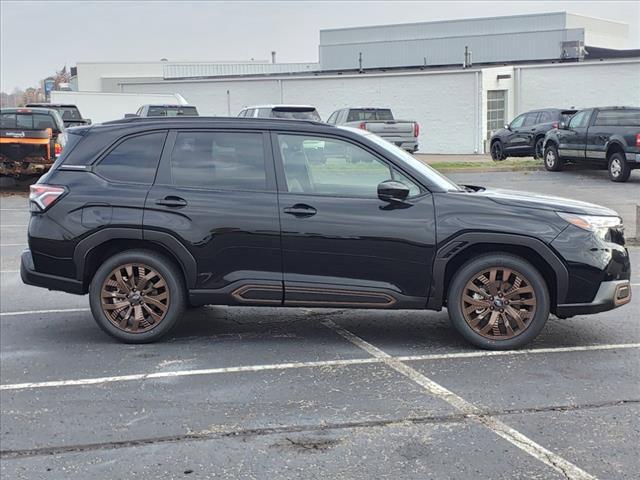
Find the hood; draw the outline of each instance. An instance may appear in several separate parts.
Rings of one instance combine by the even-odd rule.
[[[498,189],[488,189],[484,190],[478,190],[474,195],[484,196],[499,204],[517,206],[521,207],[541,209],[586,215],[619,216],[614,210],[599,205],[561,197],[551,196],[527,192]],[[469,186],[475,190],[479,187]]]

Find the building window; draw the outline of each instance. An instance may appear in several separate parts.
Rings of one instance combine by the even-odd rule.
[[[487,93],[487,138],[489,139],[492,135],[492,133],[503,127],[506,123],[507,94],[507,90],[489,90]]]

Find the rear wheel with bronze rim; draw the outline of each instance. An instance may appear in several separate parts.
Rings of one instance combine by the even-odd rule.
[[[168,258],[155,252],[144,250],[132,250],[111,256],[99,267],[90,285],[90,305],[95,320],[105,332],[121,341],[129,343],[146,343],[154,341],[166,334],[177,322],[185,308],[185,290],[181,272]]]
[[[533,340],[543,328],[548,318],[550,305],[548,288],[543,277],[530,263],[519,257],[509,254],[487,254],[469,261],[460,268],[453,278],[450,286],[447,304],[451,320],[456,329],[470,342],[482,348],[498,350],[518,348]]]

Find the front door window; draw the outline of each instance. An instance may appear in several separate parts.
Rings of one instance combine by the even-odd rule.
[[[297,135],[277,135],[284,169],[288,192],[330,196],[339,196],[377,198],[377,186],[388,179],[402,182],[410,188],[410,195],[416,195],[420,193],[419,187],[405,176],[365,149],[343,140]]]

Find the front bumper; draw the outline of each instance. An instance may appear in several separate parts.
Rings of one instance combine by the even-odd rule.
[[[561,304],[557,305],[556,312],[556,316],[563,318],[584,314],[592,314],[607,311],[629,303],[631,299],[631,285],[628,279],[602,282],[593,301],[587,303]]]
[[[30,250],[26,249],[21,256],[21,263],[20,272],[23,283],[30,285],[46,288],[52,290],[62,291],[75,294],[83,295],[84,293],[81,282],[77,280],[48,274],[40,273],[35,270],[34,262]]]

